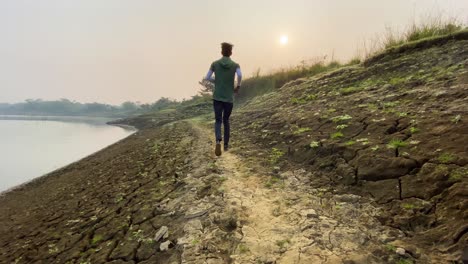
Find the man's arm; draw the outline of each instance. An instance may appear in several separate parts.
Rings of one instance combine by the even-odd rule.
[[[242,81],[242,73],[240,67],[237,67],[236,69],[237,81],[237,85],[234,90],[235,93],[237,94],[239,92],[241,83]]]
[[[205,79],[206,80],[210,82],[214,82],[214,78],[212,77],[214,72],[210,69],[207,73]]]
[[[240,68],[239,66],[236,70],[237,78],[237,86],[240,87],[242,80],[242,73]]]

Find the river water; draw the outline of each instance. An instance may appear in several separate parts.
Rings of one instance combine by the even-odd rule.
[[[104,124],[109,119],[83,118],[59,118],[59,120],[49,120],[52,118],[34,118],[39,120],[11,120],[11,117],[0,117],[0,192],[21,184],[85,157],[97,151],[130,135],[136,131]],[[30,119],[26,117],[14,117],[14,119]]]

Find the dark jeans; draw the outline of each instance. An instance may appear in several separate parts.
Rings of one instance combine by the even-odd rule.
[[[213,103],[215,115],[215,133],[216,141],[222,141],[221,132],[221,123],[225,124],[224,125],[224,145],[228,145],[229,141],[230,133],[230,127],[229,118],[231,114],[233,107],[233,103],[224,102],[215,100],[213,100]]]

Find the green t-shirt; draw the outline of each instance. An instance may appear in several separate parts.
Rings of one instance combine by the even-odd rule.
[[[233,101],[234,88],[234,84],[236,69],[240,67],[239,65],[228,57],[223,57],[216,61],[211,64],[210,70],[214,72],[215,76],[215,88],[213,94],[213,99],[219,101],[228,102],[232,103]]]

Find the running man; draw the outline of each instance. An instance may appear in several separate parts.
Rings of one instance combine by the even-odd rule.
[[[239,64],[231,60],[232,50],[233,45],[229,43],[223,42],[221,45],[221,50],[222,58],[212,63],[210,68],[205,78],[207,80],[214,83],[213,102],[215,117],[215,135],[216,141],[215,154],[220,157],[221,153],[221,142],[223,139],[221,136],[221,123],[224,123],[224,151],[228,151],[229,147],[230,127],[229,120],[233,107],[233,101],[234,93],[237,94],[239,92],[242,78],[242,75]],[[234,87],[235,75],[237,75],[237,84],[235,88]],[[216,78],[212,78],[214,72]]]

